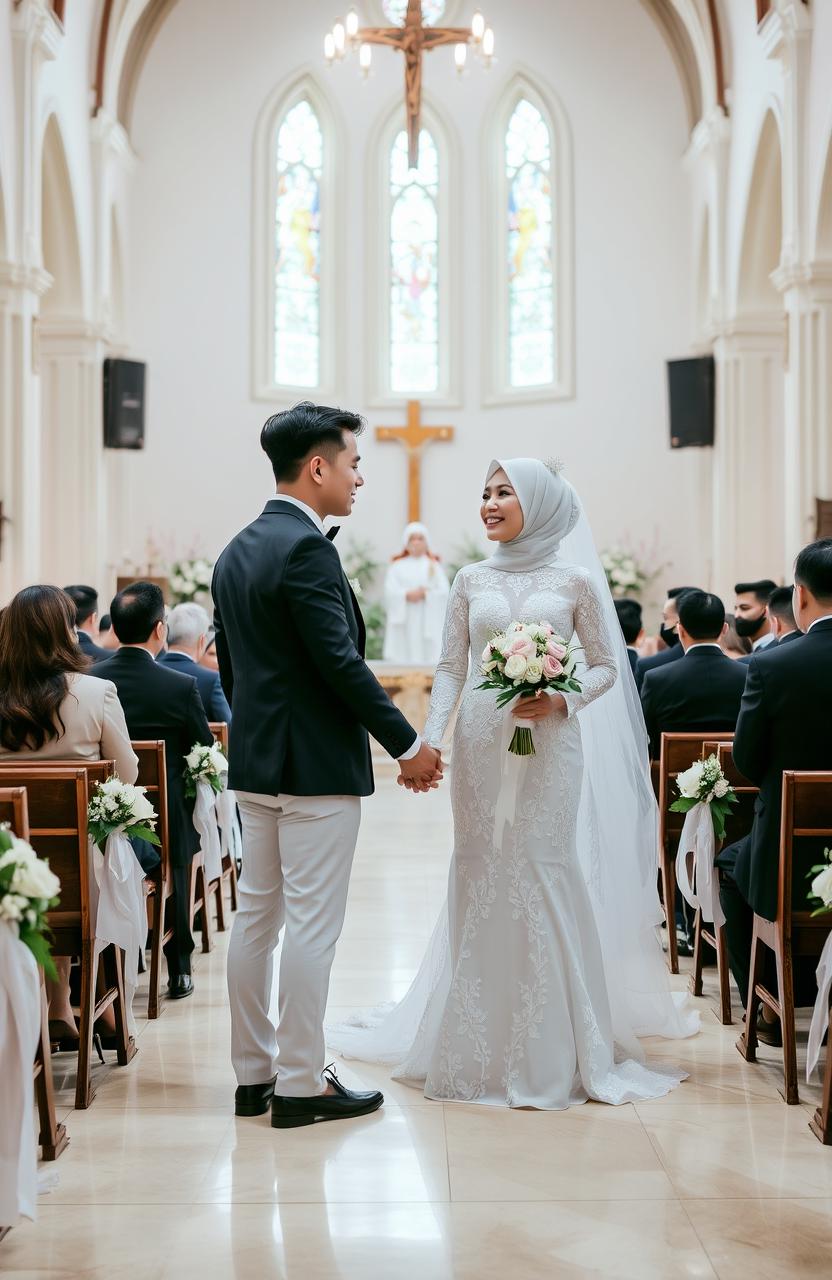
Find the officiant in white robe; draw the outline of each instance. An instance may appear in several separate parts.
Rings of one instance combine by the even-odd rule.
[[[385,581],[386,628],[383,655],[385,661],[398,664],[434,667],[439,660],[443,626],[449,590],[448,578],[431,546],[429,532],[423,524],[415,522],[407,525],[403,533],[401,550],[390,564]]]

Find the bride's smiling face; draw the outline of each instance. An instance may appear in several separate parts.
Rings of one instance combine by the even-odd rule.
[[[502,469],[498,469],[492,476],[484,488],[480,513],[489,540],[501,543],[511,541],[523,531],[524,518],[518,497],[506,474]]]

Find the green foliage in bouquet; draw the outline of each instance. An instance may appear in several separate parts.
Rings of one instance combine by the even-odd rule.
[[[57,977],[48,939],[51,935],[46,919],[47,912],[59,904],[60,881],[49,869],[47,861],[39,859],[29,844],[13,835],[6,827],[0,826],[0,922],[7,921],[17,926],[19,939],[30,950],[36,961],[52,979]]]

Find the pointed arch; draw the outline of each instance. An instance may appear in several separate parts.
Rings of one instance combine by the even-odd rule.
[[[408,170],[404,112],[399,100],[384,116],[370,138],[366,163],[374,221],[369,241],[367,316],[370,403],[377,406],[397,404],[412,396],[437,405],[459,405],[459,319],[457,225],[452,226],[451,209],[457,209],[455,139],[432,101],[423,103],[419,168]]]
[[[767,109],[762,122],[746,202],[742,241],[736,290],[736,314],[751,317],[783,312],[782,298],[771,279],[780,262],[782,238],[782,174],[781,141],[778,123],[772,109]]]
[[[73,190],[65,149],[57,116],[54,112],[48,116],[43,135],[41,158],[41,250],[43,266],[53,280],[41,303],[40,314],[54,317],[81,316],[85,310],[80,243]]]
[[[254,146],[252,336],[254,397],[265,400],[293,400],[299,395],[333,395],[339,382],[340,352],[336,347],[339,253],[337,169],[338,139],[335,117],[315,77],[306,72],[276,90],[263,107],[256,126]]]
[[[571,132],[563,105],[523,69],[510,78],[486,124],[487,205],[488,211],[486,282],[484,364],[488,377],[486,404],[571,398],[574,394],[573,198]]]

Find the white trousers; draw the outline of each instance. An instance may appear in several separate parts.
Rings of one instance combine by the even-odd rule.
[[[236,791],[243,832],[242,872],[239,884],[239,902],[229,947],[228,979],[232,1024],[232,1060],[239,1085],[262,1084],[279,1074],[276,1092],[281,1096],[311,1097],[324,1090],[325,1046],[323,1024],[335,947],[343,926],[350,875],[360,821],[361,801],[354,796],[272,796]],[[284,927],[278,990],[278,1023],[276,1029],[269,1016],[274,972],[274,957],[280,931]]]

